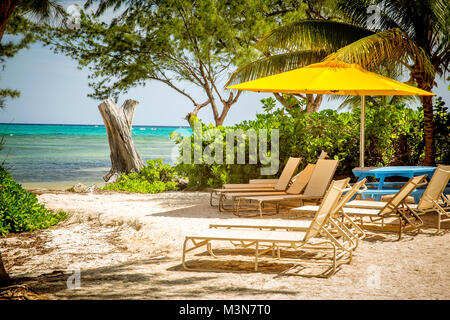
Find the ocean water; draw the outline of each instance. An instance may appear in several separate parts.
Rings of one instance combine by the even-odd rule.
[[[4,136],[4,143],[0,155],[0,163],[10,172],[16,181],[29,188],[50,187],[61,189],[69,187],[77,183],[91,184],[95,183],[100,185],[104,182],[102,178],[110,169],[110,151],[105,127],[101,125],[52,125],[30,124],[0,124],[0,137]],[[162,158],[165,162],[173,164],[178,154],[178,149],[175,144],[170,138],[170,133],[176,131],[183,135],[192,135],[191,128],[184,127],[134,126],[132,132],[134,143],[140,155],[144,161],[152,159]]]

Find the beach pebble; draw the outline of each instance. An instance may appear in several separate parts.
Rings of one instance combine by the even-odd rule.
[[[71,188],[67,190],[70,191],[78,193],[81,193],[85,191],[87,187],[83,184],[82,183],[78,183],[76,184]]]
[[[93,184],[95,185],[92,185],[87,188],[86,188],[84,192],[88,193],[92,193],[95,192],[99,189],[97,185]]]

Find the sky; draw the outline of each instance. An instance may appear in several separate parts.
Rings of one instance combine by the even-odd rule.
[[[27,50],[22,50],[13,58],[7,61],[5,68],[1,73],[0,88],[9,88],[18,90],[22,93],[20,98],[12,100],[8,99],[6,108],[0,111],[0,123],[84,124],[102,124],[103,122],[97,107],[102,102],[86,96],[93,91],[88,85],[89,69],[78,70],[76,61],[61,54],[56,55],[48,48],[43,47],[40,43],[35,43]],[[189,100],[164,84],[153,81],[148,81],[145,87],[136,87],[120,97],[118,102],[120,106],[127,99],[133,99],[139,102],[134,119],[134,125],[149,125],[184,126],[188,124],[184,118],[187,113],[193,110],[193,105]],[[244,92],[236,104],[232,106],[223,125],[231,125],[246,120],[254,119],[256,113],[263,113],[260,100],[273,95],[262,93]],[[438,87],[433,90],[438,96],[442,96],[447,105],[450,106],[450,92],[448,88],[449,83],[442,79],[438,79]],[[205,101],[205,95],[201,89],[183,82],[183,88],[201,101]],[[198,116],[204,123],[213,123],[212,109],[208,106],[202,109]],[[320,109],[330,108],[335,110],[339,103],[335,101],[328,101],[324,99]],[[67,5],[74,2],[65,2],[63,6]],[[2,41],[8,40],[5,36]]]

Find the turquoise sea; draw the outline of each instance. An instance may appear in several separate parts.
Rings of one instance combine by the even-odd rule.
[[[86,184],[103,184],[102,176],[108,172],[110,167],[109,148],[106,131],[103,125],[13,124],[0,124],[0,137],[4,136],[4,144],[0,153],[0,163],[11,172],[16,181],[29,188],[56,188],[61,189],[69,187],[79,182]],[[132,131],[134,142],[139,153],[144,161],[152,159],[161,158],[166,162],[172,164],[178,154],[178,150],[175,144],[170,138],[170,133],[176,131],[183,135],[189,135],[193,132],[187,127],[139,126],[134,126]]]

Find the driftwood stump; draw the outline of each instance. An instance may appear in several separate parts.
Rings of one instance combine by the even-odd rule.
[[[122,173],[129,173],[138,171],[145,166],[135,147],[131,136],[132,123],[134,115],[138,102],[133,100],[126,100],[120,108],[113,100],[109,99],[101,103],[98,107],[104,122],[107,133],[109,145],[111,152],[110,156],[111,160],[111,169],[103,178],[108,183],[116,182]]]

